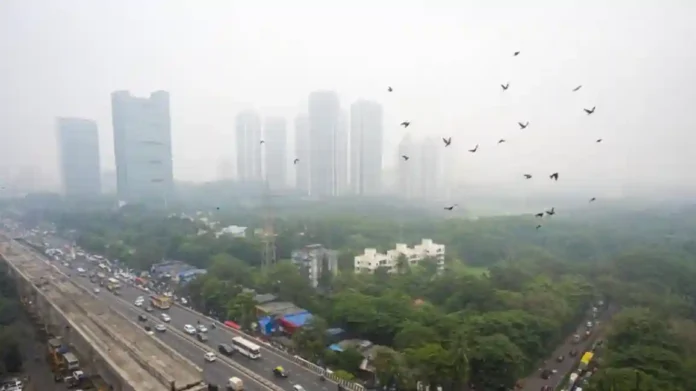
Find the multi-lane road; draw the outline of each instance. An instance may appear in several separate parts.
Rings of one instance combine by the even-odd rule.
[[[244,334],[227,328],[210,328],[210,320],[201,314],[174,305],[169,310],[161,311],[155,310],[148,314],[141,308],[135,306],[134,301],[139,296],[147,295],[136,287],[124,284],[120,290],[120,296],[116,296],[103,289],[97,296],[110,306],[135,321],[140,313],[151,316],[147,323],[154,327],[155,322],[165,324],[169,330],[165,332],[159,332],[154,335],[175,350],[204,369],[204,381],[214,384],[224,385],[231,376],[238,376],[244,381],[246,390],[266,390],[266,387],[222,360],[211,363],[206,362],[203,358],[205,351],[200,348],[201,344],[194,341],[195,337],[191,337],[183,334],[184,325],[189,324],[195,327],[199,321],[208,327],[208,350],[220,355],[217,351],[218,344],[230,343],[232,338]],[[294,384],[299,384],[308,391],[332,391],[337,389],[337,385],[328,379],[321,381],[317,374],[301,366],[289,356],[267,347],[261,343],[261,360],[252,360],[238,354],[230,358],[239,365],[283,389],[290,390]],[[75,271],[78,266],[89,270],[95,265],[79,260],[72,263],[68,269],[59,262],[52,262],[64,272],[70,274],[73,281],[91,290],[96,286],[86,277],[79,277]],[[288,372],[289,377],[285,379],[274,377],[272,369],[280,365]],[[168,324],[158,320],[161,312],[165,312],[172,318]]]

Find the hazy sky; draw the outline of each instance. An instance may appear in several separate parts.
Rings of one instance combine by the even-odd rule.
[[[409,131],[416,137],[449,135],[454,141],[446,152],[453,161],[450,175],[467,186],[497,184],[517,186],[523,171],[538,175],[537,189],[555,186],[542,178],[557,170],[565,186],[601,187],[605,193],[617,192],[627,184],[670,185],[679,181],[696,185],[696,122],[693,105],[696,101],[696,5],[685,0],[603,1],[402,0],[398,1],[236,0],[1,0],[0,9],[0,169],[35,166],[55,182],[57,168],[54,117],[73,116],[95,119],[99,124],[103,170],[114,167],[109,93],[124,88],[142,96],[159,89],[171,91],[175,178],[187,180],[215,179],[221,159],[234,159],[234,116],[242,109],[255,108],[265,115],[284,115],[291,125],[295,114],[306,109],[307,94],[314,89],[336,89],[345,109],[357,98],[375,99],[385,106],[385,168],[396,165],[396,146],[406,132],[397,125],[404,120],[412,121]],[[587,117],[582,108],[597,106],[596,114]],[[463,152],[477,144],[481,147],[475,155]],[[528,129],[520,130],[516,122],[530,122]],[[510,89],[502,93],[499,84],[510,82]],[[496,145],[498,138],[508,139],[507,144]]]

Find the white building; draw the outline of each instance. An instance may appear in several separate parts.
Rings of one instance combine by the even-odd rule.
[[[363,254],[355,257],[354,262],[354,268],[356,273],[372,273],[379,268],[385,268],[391,273],[397,272],[398,260],[403,255],[407,260],[410,266],[415,266],[421,261],[427,259],[434,259],[437,263],[437,267],[440,271],[444,269],[445,249],[445,245],[435,243],[430,239],[422,239],[422,242],[411,248],[406,244],[400,243],[396,245],[395,249],[388,250],[386,254],[377,252],[375,248],[366,248]]]
[[[332,275],[336,275],[338,270],[338,251],[324,248],[322,244],[312,244],[291,252],[291,260],[299,269],[301,274],[305,276],[309,281],[312,287],[318,287],[323,274],[327,273]]]

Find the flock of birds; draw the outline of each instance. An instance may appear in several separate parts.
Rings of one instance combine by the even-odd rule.
[[[542,218],[546,215],[549,216],[553,216],[556,212],[554,206],[550,209],[534,214],[535,217]],[[452,137],[443,138],[442,139],[445,148],[450,146],[452,143]],[[591,115],[595,112],[596,106],[591,107],[593,108],[583,108],[583,110],[587,115]],[[558,181],[559,177],[559,172],[554,172],[549,175],[550,180]],[[517,122],[521,130],[527,129],[530,123],[528,122]],[[508,90],[510,86],[510,82],[500,85],[503,92]],[[411,122],[407,120],[400,123],[406,130],[411,124]],[[459,205],[454,204],[449,206],[444,207],[444,210],[451,211]],[[476,153],[480,147],[477,143],[474,148],[467,150],[471,153]],[[407,155],[400,155],[404,162],[408,161],[411,158]],[[526,173],[523,175],[526,180],[532,179],[532,174]],[[583,86],[579,85],[572,90],[572,92],[578,92]],[[387,91],[391,93],[395,91],[392,86],[388,86]],[[506,140],[501,138],[497,143],[498,145],[506,142]],[[519,56],[521,52],[517,51],[513,53],[513,57]],[[542,224],[536,224],[536,230],[539,230],[542,226]],[[592,197],[589,201],[590,203],[596,201],[596,197]],[[596,143],[600,143],[604,140],[600,138],[595,141]]]

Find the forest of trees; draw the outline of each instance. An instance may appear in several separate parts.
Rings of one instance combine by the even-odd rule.
[[[273,293],[315,313],[312,323],[293,336],[297,351],[311,360],[323,361],[347,378],[353,377],[362,358],[356,350],[338,354],[326,350],[326,328],[339,327],[382,346],[372,361],[381,384],[393,383],[410,390],[417,381],[456,391],[468,383],[485,390],[513,386],[516,380],[534,371],[556,345],[574,331],[589,307],[600,297],[622,309],[609,326],[605,347],[598,355],[599,368],[587,387],[591,391],[653,390],[686,391],[696,390],[696,323],[696,210],[687,208],[676,211],[611,212],[605,211],[552,218],[537,232],[533,216],[487,218],[476,220],[367,216],[355,213],[318,215],[281,219],[277,222],[279,258],[286,259],[293,248],[315,242],[340,250],[344,272],[324,283],[321,295],[308,286],[295,267],[285,261],[260,272],[260,243],[250,233],[247,238],[216,238],[202,223],[136,209],[117,212],[51,213],[63,235],[74,235],[80,245],[143,270],[163,257],[180,259],[208,269],[208,274],[191,282],[187,289],[196,307],[247,326],[254,321],[252,297],[242,287]],[[406,269],[393,276],[381,272],[368,276],[351,274],[352,257],[366,247],[389,248],[399,241],[414,243],[425,236],[447,245],[447,272],[439,275],[429,264]],[[229,223],[259,227],[259,219],[247,217]]]

